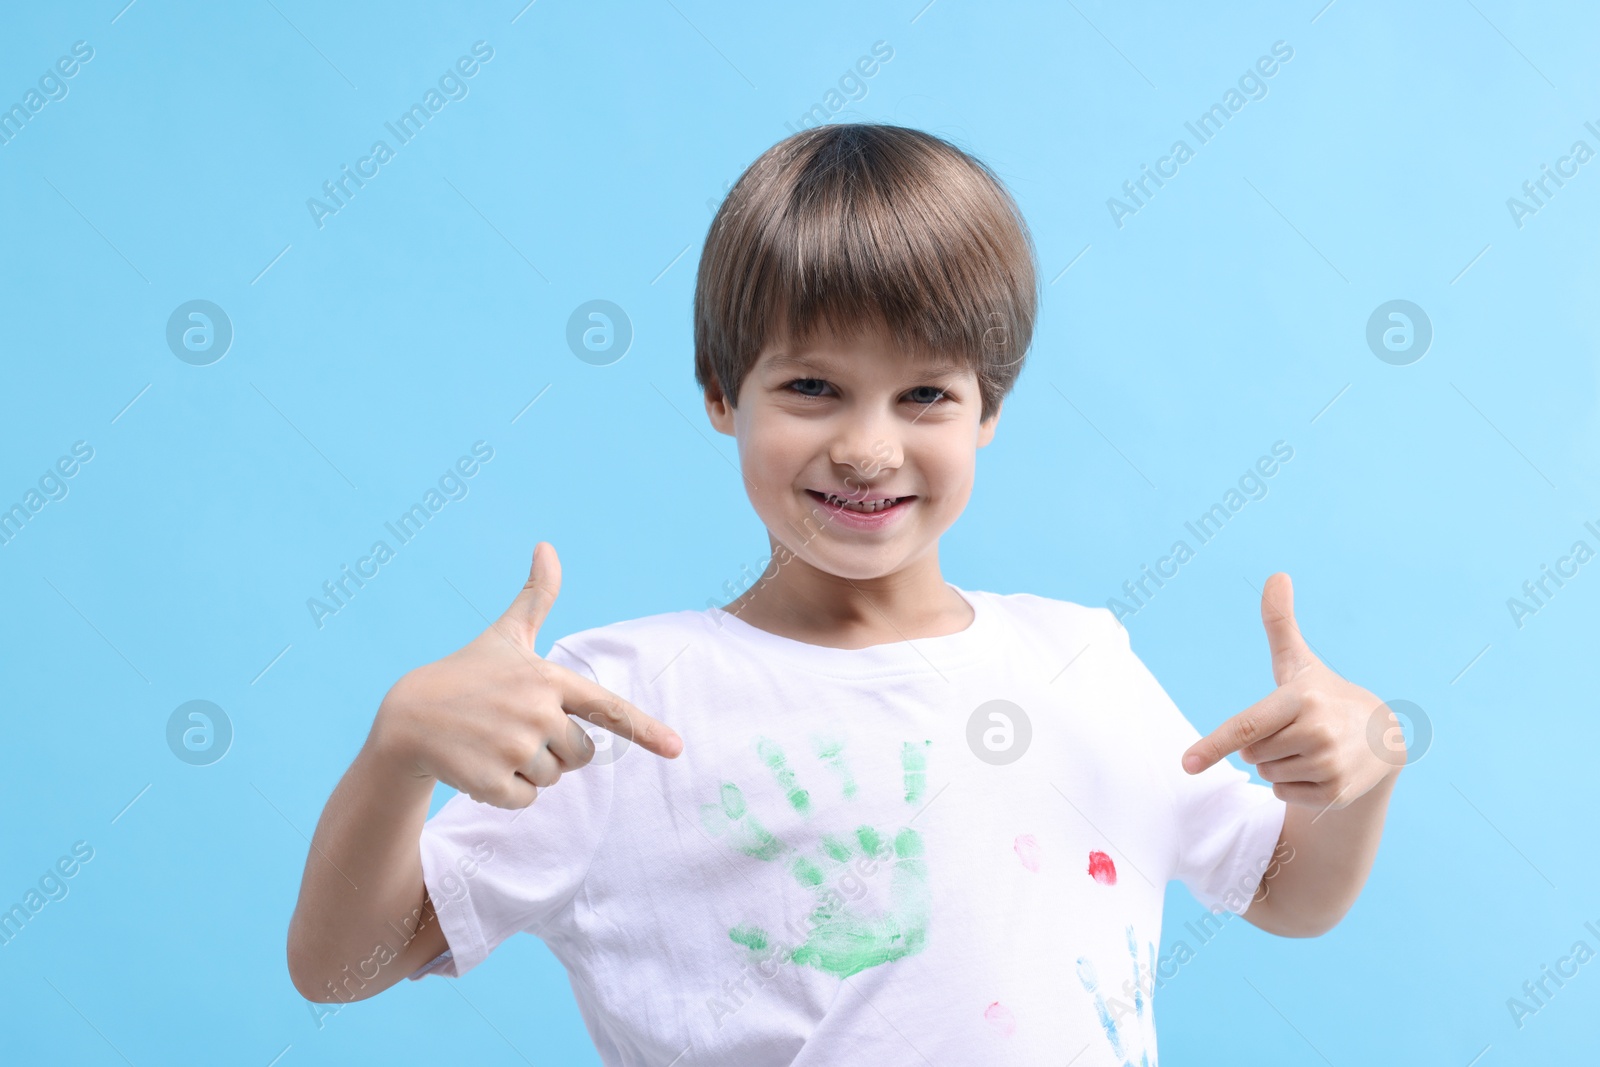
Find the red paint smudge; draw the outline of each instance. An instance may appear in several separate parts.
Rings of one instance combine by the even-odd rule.
[[[1010,1038],[1016,1030],[1015,1017],[1010,1009],[997,1001],[990,1004],[984,1011],[984,1018],[1004,1037]]]
[[[1032,834],[1023,834],[1015,838],[1014,849],[1024,867],[1034,874],[1038,872],[1043,851]]]
[[[1089,855],[1088,873],[1096,881],[1105,885],[1115,885],[1117,880],[1117,873],[1113,861],[1106,853],[1099,851],[1091,851]]]

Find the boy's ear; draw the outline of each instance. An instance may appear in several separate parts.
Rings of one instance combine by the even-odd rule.
[[[730,436],[735,436],[733,407],[728,401],[718,381],[714,377],[705,388],[703,397],[709,420],[717,431]]]
[[[976,447],[983,447],[991,442],[995,434],[996,428],[1003,406],[1003,401],[996,405],[995,409],[988,419],[980,423],[979,434]]]

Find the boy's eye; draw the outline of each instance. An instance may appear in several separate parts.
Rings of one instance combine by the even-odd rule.
[[[822,398],[833,388],[826,380],[814,378],[802,378],[785,383],[784,389],[809,398]],[[906,394],[906,399],[920,406],[931,406],[949,398],[946,391],[936,386],[916,386]]]
[[[819,397],[828,388],[828,384],[820,379],[810,378],[806,379],[799,379],[788,383],[787,388],[804,396],[813,397]]]

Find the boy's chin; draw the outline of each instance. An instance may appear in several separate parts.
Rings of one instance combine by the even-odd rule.
[[[800,557],[817,571],[836,578],[856,582],[871,582],[891,575],[907,566],[910,561],[900,552],[853,551],[847,549],[830,551],[810,551]]]

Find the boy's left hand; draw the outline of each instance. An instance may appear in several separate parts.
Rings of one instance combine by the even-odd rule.
[[[1403,732],[1391,710],[1371,692],[1344,679],[1321,662],[1309,649],[1293,617],[1293,587],[1286,573],[1271,575],[1262,590],[1261,615],[1268,638],[1277,690],[1231,718],[1187,750],[1182,761],[1187,772],[1199,773],[1235,751],[1273,786],[1274,795],[1287,802],[1325,810],[1350,805],[1405,763]]]

